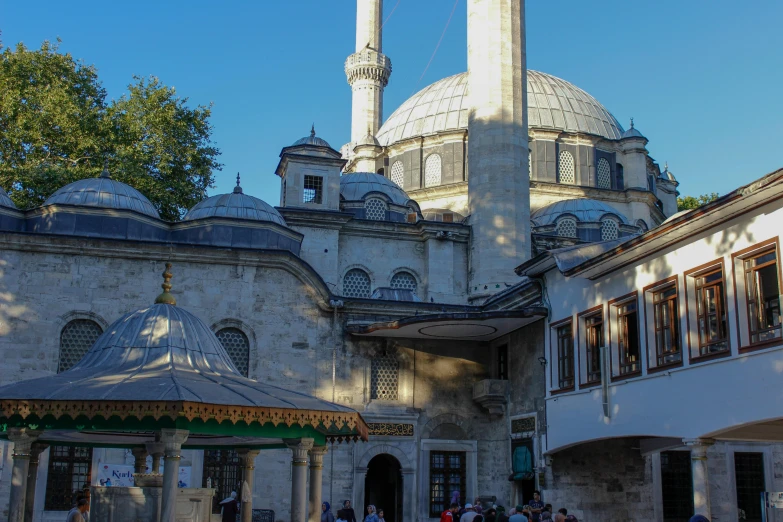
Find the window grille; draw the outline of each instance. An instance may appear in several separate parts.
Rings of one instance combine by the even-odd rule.
[[[398,186],[402,188],[404,183],[404,169],[402,161],[396,161],[392,164],[391,171],[391,181],[398,185]]]
[[[618,239],[619,233],[619,228],[617,222],[612,219],[604,219],[601,223],[601,237],[602,241],[606,241]]]
[[[441,184],[442,172],[442,165],[441,156],[438,154],[430,154],[425,161],[425,187],[437,186]]]
[[[417,282],[414,276],[407,272],[397,272],[391,279],[390,284],[391,288],[398,289],[412,290],[415,293],[417,290]]]
[[[322,203],[323,189],[323,177],[317,176],[305,175],[304,180],[303,203],[311,203],[320,204]]]
[[[74,492],[90,485],[91,481],[92,448],[75,446],[50,446],[48,472],[45,497],[45,511],[69,511],[74,503]]]
[[[71,368],[79,362],[94,344],[103,332],[101,327],[95,321],[84,319],[76,319],[67,323],[61,332],[58,374]]]
[[[689,451],[669,451],[660,453],[663,512],[663,521],[688,521],[693,514],[693,497],[691,473],[691,456]]]
[[[396,358],[393,354],[387,354],[372,359],[371,366],[371,399],[394,401],[398,400],[398,388],[399,364]]]
[[[366,219],[380,221],[385,220],[388,207],[384,200],[377,198],[370,198],[365,201],[365,215]]]
[[[238,496],[237,500],[241,501],[242,483],[241,475],[240,458],[236,450],[204,450],[204,459],[202,477],[202,487],[206,487],[207,479],[211,479],[212,486],[216,491],[213,497],[212,510],[212,514],[219,514],[221,507],[219,503],[222,499],[227,498],[233,491],[237,492]]]
[[[577,238],[577,229],[576,220],[569,218],[563,218],[557,221],[556,228],[556,232],[559,237]]]
[[[571,184],[575,184],[575,165],[573,155],[568,151],[561,151],[559,155],[559,165],[560,183]]]
[[[640,219],[638,220],[637,220],[636,224],[639,229],[641,233],[646,233],[649,229],[645,221],[641,219]]]
[[[236,367],[243,376],[248,377],[249,365],[249,339],[240,329],[234,328],[225,328],[218,331],[216,335]]]
[[[611,189],[611,170],[609,162],[604,158],[600,158],[597,165],[597,187],[605,189]]]
[[[573,342],[572,325],[569,323],[558,328],[557,329],[558,387],[562,389],[574,387],[574,363]]]
[[[745,521],[762,521],[761,505],[759,501],[761,493],[766,490],[765,485],[763,457],[763,453],[734,452],[737,507],[745,512]]]
[[[352,269],[344,275],[343,286],[343,295],[347,297],[356,297],[367,298],[370,296],[371,286],[370,278],[367,273],[360,269]]]
[[[463,503],[466,496],[466,459],[465,452],[454,452],[430,451],[430,475],[429,479],[430,491],[430,517],[439,518],[442,512],[449,508],[452,491],[458,491]]]

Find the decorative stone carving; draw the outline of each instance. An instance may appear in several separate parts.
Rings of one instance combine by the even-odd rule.
[[[499,416],[504,414],[507,400],[508,381],[504,380],[488,379],[474,383],[473,390],[473,400],[479,404],[490,413],[491,416]]]
[[[414,435],[414,428],[413,424],[395,423],[368,423],[369,433],[372,436],[406,437],[410,437]]]
[[[516,434],[528,432],[534,432],[536,429],[536,418],[533,416],[529,417],[525,417],[511,420],[511,430],[512,434]]]
[[[356,80],[368,80],[380,82],[383,87],[387,85],[392,70],[390,58],[370,48],[366,48],[349,56],[345,63],[345,70],[348,82],[351,86]]]

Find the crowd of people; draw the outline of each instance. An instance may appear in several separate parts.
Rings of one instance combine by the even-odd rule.
[[[489,507],[483,506],[477,497],[475,504],[467,503],[462,507],[459,503],[458,494],[453,495],[450,507],[442,513],[440,521],[445,522],[578,522],[577,518],[569,514],[567,508],[560,508],[557,512],[553,512],[553,506],[543,502],[539,491],[535,491],[532,499],[526,504],[519,504],[507,511],[504,506],[494,504]]]

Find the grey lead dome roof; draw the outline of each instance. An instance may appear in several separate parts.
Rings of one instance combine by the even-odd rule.
[[[588,133],[610,139],[620,139],[624,130],[613,115],[588,93],[566,81],[548,74],[528,69],[527,81],[528,101],[528,122],[530,128],[550,129],[572,132]],[[431,84],[409,98],[389,117],[378,132],[378,140],[384,147],[401,140],[451,130],[468,129],[468,106],[466,93],[468,73],[460,73]]]
[[[627,218],[615,208],[603,202],[596,200],[584,198],[560,201],[547,205],[531,213],[531,220],[535,226],[544,226],[552,224],[562,215],[567,214],[574,216],[579,222],[599,222],[603,216],[610,214],[619,218],[624,225],[628,223]]]
[[[44,206],[62,204],[114,209],[132,210],[159,219],[158,212],[149,200],[137,190],[124,183],[111,179],[106,170],[100,177],[78,180],[59,189],[45,201]]]
[[[347,201],[359,201],[364,199],[366,195],[372,192],[376,192],[381,193],[389,197],[392,203],[402,206],[406,206],[411,200],[405,191],[393,182],[382,175],[373,173],[350,173],[341,175],[340,182],[340,194],[343,199]]]
[[[13,202],[1,186],[0,189],[0,207],[5,207],[15,209],[17,208]]]
[[[241,187],[237,186],[232,193],[213,196],[200,202],[187,212],[183,219],[184,221],[212,217],[221,217],[270,222],[276,223],[282,226],[286,226],[286,222],[276,209],[262,200],[243,193]]]
[[[168,304],[156,304],[125,315],[110,325],[80,362],[72,368],[59,374],[12,384],[0,387],[0,396],[6,399],[97,401],[189,401],[210,404],[350,412],[354,410],[333,404],[302,393],[291,391],[243,377],[238,371],[218,339],[202,320],[182,308]]]

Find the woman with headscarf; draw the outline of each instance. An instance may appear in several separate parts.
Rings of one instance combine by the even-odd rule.
[[[380,522],[376,513],[376,509],[374,505],[368,505],[367,508],[367,514],[364,520],[364,522]]]
[[[321,522],[335,522],[334,516],[331,512],[329,502],[323,502],[322,507]]]
[[[236,499],[237,495],[236,491],[232,491],[230,496],[220,502],[222,518],[221,517],[222,522],[236,522],[237,516],[239,513],[239,504]]]

